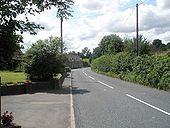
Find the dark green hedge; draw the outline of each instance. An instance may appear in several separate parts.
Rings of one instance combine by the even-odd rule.
[[[92,66],[92,70],[93,70],[97,72],[103,73],[107,75],[116,77],[124,80],[131,81],[157,88],[165,90],[170,90],[170,58],[168,55],[162,56],[153,56],[145,55],[139,56],[137,57],[129,53],[122,52],[115,55],[105,55],[98,58],[93,61]]]

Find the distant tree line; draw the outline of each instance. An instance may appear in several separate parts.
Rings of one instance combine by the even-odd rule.
[[[117,35],[113,34],[109,35],[107,35],[103,37],[97,47],[93,49],[93,52],[90,52],[90,49],[87,47],[83,48],[81,52],[70,51],[68,54],[78,55],[79,56],[83,59],[89,59],[90,61],[90,62],[95,59],[101,56],[109,54],[109,55],[114,54],[116,54],[120,52],[127,52],[132,54],[135,55],[137,54],[136,41],[136,37],[131,38],[133,39],[129,39],[127,38],[123,39]],[[139,55],[143,55],[146,54],[151,55],[164,53],[168,52],[169,49],[170,51],[170,42],[164,45],[160,39],[155,39],[151,42],[148,41],[143,35],[139,35]]]
[[[68,54],[77,55],[81,58],[84,59],[89,59],[91,57],[91,53],[89,48],[88,47],[84,47],[86,48],[83,48],[81,52],[77,52],[73,51],[68,52]]]
[[[116,54],[120,52],[127,52],[131,53],[135,55],[137,53],[136,42],[136,38],[128,39],[128,38],[123,40],[118,36],[114,34],[112,34],[110,35],[104,36],[98,45],[98,47],[94,48],[91,57],[93,59],[95,59],[103,55],[110,54]],[[154,39],[153,42],[149,42],[144,36],[140,35],[139,36],[139,55],[143,55],[145,54],[152,55],[157,53],[161,53],[165,52],[170,49],[170,42],[164,45],[160,39]]]

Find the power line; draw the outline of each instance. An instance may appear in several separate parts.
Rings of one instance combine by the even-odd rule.
[[[133,8],[132,12],[130,14],[126,19],[124,23],[125,25],[126,23],[130,17],[131,17],[134,12],[135,8]]]

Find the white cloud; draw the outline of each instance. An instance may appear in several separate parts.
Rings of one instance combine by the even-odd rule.
[[[157,4],[157,6],[163,9],[170,9],[170,0],[156,0]]]
[[[63,22],[63,30],[65,45],[70,51],[74,50],[75,51],[81,51],[85,47],[89,47],[91,50],[97,46],[102,38],[104,36],[112,33],[117,34],[123,38],[127,37],[131,38],[136,35],[135,31],[136,25],[136,16],[135,3],[133,8],[131,8],[124,10],[119,10],[120,6],[128,4],[128,2],[134,2],[131,0],[100,0],[102,1],[96,0],[91,0],[89,3],[89,0],[74,0],[77,8],[75,11],[76,15],[75,19],[74,17],[69,20]],[[149,4],[144,4],[139,6],[139,26],[140,34],[142,34],[151,41],[157,38],[161,39],[165,43],[170,42],[170,9],[168,9],[170,2],[169,0],[156,0],[158,6]],[[39,39],[43,39],[47,38],[52,35],[55,36],[60,36],[60,20],[55,17],[56,10],[52,9],[51,11],[47,11],[42,14],[35,17],[31,17],[29,18],[37,23],[44,25],[47,29],[39,31],[36,36],[31,36],[28,34],[24,35],[25,46],[29,46],[31,43],[29,42],[34,42]],[[141,0],[145,3],[146,0]]]

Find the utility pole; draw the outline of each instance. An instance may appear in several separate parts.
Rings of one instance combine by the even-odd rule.
[[[136,4],[136,46],[137,52],[137,56],[139,56],[139,45],[138,32],[138,4]]]
[[[63,29],[62,22],[63,24],[63,19],[64,18],[60,17],[61,25],[60,23],[61,27],[61,55],[63,52]]]

